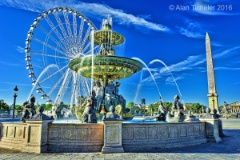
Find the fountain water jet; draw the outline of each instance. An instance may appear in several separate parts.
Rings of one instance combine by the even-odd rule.
[[[92,66],[91,66],[92,68],[91,73],[92,71],[91,76],[91,92],[93,89],[93,76],[94,68],[93,70],[94,64],[94,30],[92,30],[91,33],[91,46],[92,60]]]
[[[37,84],[41,77],[46,73],[48,69],[53,68],[57,68],[58,69],[60,68],[56,65],[54,64],[50,64],[52,65],[49,65],[45,68],[44,69],[40,74],[37,79],[31,90],[27,99],[28,100],[29,100],[32,94],[32,93],[36,86],[35,84]]]
[[[156,86],[157,90],[159,94],[160,97],[161,95],[161,94],[158,86],[154,77],[151,72],[151,71],[148,66],[147,66],[145,62],[144,62],[139,58],[135,57],[131,58],[139,61],[146,67],[146,68],[150,74]]]
[[[136,94],[135,95],[134,99],[134,103],[136,103],[136,100],[138,96],[139,91],[141,87],[142,76],[143,74],[142,73],[144,72],[141,72],[140,80],[137,86]]]
[[[179,87],[175,79],[168,66],[162,61],[158,59],[154,59],[156,60],[152,60],[149,64],[154,64],[152,63],[158,62],[162,63],[167,69],[172,77],[174,81],[178,91],[181,97],[182,97],[182,95],[180,91]]]

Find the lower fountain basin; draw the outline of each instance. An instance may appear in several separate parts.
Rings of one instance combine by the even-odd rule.
[[[0,130],[4,133],[0,137],[0,147],[18,149],[24,152],[36,152],[34,153],[53,152],[101,152],[105,140],[111,140],[109,136],[114,136],[111,134],[104,134],[104,123],[90,123],[86,124],[70,122],[66,123],[55,123],[52,121],[28,121],[25,123],[19,123],[3,122],[0,126]],[[207,128],[206,122],[186,122],[180,123],[148,122],[147,121],[141,122],[131,122],[129,123],[124,121],[121,126],[122,130],[121,135],[117,138],[121,138],[124,151],[128,152],[130,151],[139,152],[147,149],[181,147],[193,145],[196,145],[207,142],[207,133],[213,133],[208,131],[211,128]]]

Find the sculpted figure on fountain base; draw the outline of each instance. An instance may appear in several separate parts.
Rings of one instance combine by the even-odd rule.
[[[169,121],[173,121],[182,122],[185,120],[184,110],[183,106],[179,101],[180,97],[177,95],[175,95],[174,98],[173,107],[172,105],[171,111],[168,117]]]
[[[162,97],[160,97],[160,103],[158,109],[158,117],[157,115],[156,120],[161,121],[166,121],[166,117],[167,111],[165,107],[164,106],[163,102],[162,101]]]
[[[35,99],[34,95],[31,95],[30,100],[23,103],[22,108],[23,110],[21,118],[21,121],[25,122],[26,120],[30,119],[36,114],[36,110],[34,105],[35,101]]]

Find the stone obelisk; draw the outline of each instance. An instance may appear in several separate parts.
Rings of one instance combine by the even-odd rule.
[[[215,83],[214,72],[213,62],[211,50],[210,39],[208,33],[206,33],[206,37],[205,41],[206,45],[206,54],[207,70],[208,86],[208,95],[209,107],[211,111],[212,114],[213,112],[213,110],[216,109],[217,111],[217,113],[219,113],[218,106],[218,95],[216,91],[216,87]]]

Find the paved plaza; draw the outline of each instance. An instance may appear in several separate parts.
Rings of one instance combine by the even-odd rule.
[[[223,142],[217,143],[208,143],[195,146],[179,148],[163,149],[153,150],[149,150],[144,153],[123,153],[113,154],[91,153],[44,153],[40,154],[28,153],[19,153],[18,151],[8,150],[0,148],[0,159],[9,160],[19,160],[23,159],[28,160],[72,160],[76,159],[81,160],[128,160],[132,159],[141,160],[156,160],[164,159],[173,160],[171,159],[178,160],[185,160],[183,159],[191,160],[195,159],[206,160],[240,160],[240,120],[234,119],[227,120],[223,120],[223,126],[225,137],[222,137]]]

